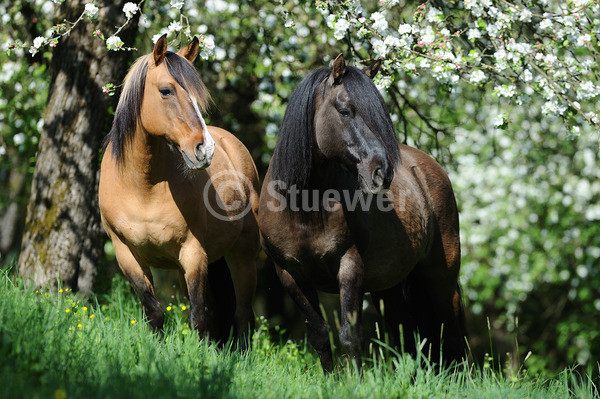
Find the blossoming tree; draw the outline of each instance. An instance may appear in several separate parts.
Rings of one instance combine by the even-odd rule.
[[[200,36],[203,62],[197,65],[219,108],[211,117],[214,122],[238,133],[262,168],[269,160],[287,100],[296,83],[310,70],[328,63],[340,52],[356,64],[367,64],[377,57],[384,61],[376,81],[385,97],[400,140],[425,149],[446,165],[454,185],[460,207],[463,256],[462,276],[473,326],[489,317],[493,331],[520,332],[521,351],[535,351],[528,364],[536,361],[535,353],[552,353],[546,364],[574,363],[587,364],[600,354],[597,327],[600,310],[600,232],[596,227],[600,218],[600,170],[598,166],[598,34],[600,27],[600,7],[597,0],[471,0],[452,2],[430,0],[421,4],[398,0],[366,1],[222,1],[146,0],[114,4],[100,1],[40,0],[31,3],[36,13],[0,2],[4,22],[15,24],[5,48],[11,55],[3,65],[2,88],[13,95],[13,100],[0,104],[0,109],[10,116],[0,121],[0,180],[13,162],[38,155],[35,174],[25,243],[33,249],[38,236],[35,225],[48,219],[55,238],[67,225],[61,222],[71,212],[55,213],[52,205],[67,187],[46,178],[56,171],[59,176],[79,176],[84,169],[88,187],[95,187],[94,167],[65,172],[59,164],[75,165],[82,160],[74,141],[53,139],[61,127],[52,123],[52,99],[42,121],[39,97],[48,83],[33,77],[34,88],[19,88],[26,76],[44,76],[24,63],[43,65],[51,53],[53,69],[59,70],[76,61],[63,47],[75,41],[97,49],[92,59],[104,59],[120,71],[96,77],[86,93],[103,98],[95,107],[80,103],[79,112],[98,112],[113,100],[125,67],[111,60],[117,55],[139,55],[155,37],[168,33],[173,48],[187,42],[192,35]],[[96,219],[75,219],[71,226],[78,237],[96,237]],[[42,239],[43,245],[72,253],[71,259],[93,259],[92,252]],[[30,264],[66,264],[61,260],[30,256],[44,252],[24,248],[21,257]],[[86,137],[88,162],[97,152],[105,127]],[[69,6],[73,11],[50,24],[50,15]],[[70,202],[69,208],[93,214],[96,208]],[[19,26],[27,26],[36,15],[35,28],[19,36]],[[60,161],[46,161],[45,152],[62,153]],[[140,18],[136,38],[125,34]],[[34,114],[38,116],[18,125],[19,115]],[[19,72],[9,76],[7,65],[19,65]],[[61,190],[41,189],[46,180]],[[93,260],[87,268],[83,275],[93,275]],[[55,79],[50,85],[52,94],[58,94]],[[54,143],[70,151],[59,152]],[[515,349],[511,341],[505,351]]]

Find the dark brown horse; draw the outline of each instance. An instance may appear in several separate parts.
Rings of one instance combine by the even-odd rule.
[[[203,336],[208,333],[215,336],[214,309],[210,307],[208,279],[209,264],[224,257],[229,268],[235,292],[235,326],[243,344],[254,319],[251,305],[256,285],[255,257],[259,244],[256,215],[258,178],[253,160],[242,143],[227,131],[206,125],[202,114],[210,99],[207,90],[191,63],[198,53],[198,42],[196,38],[186,47],[177,53],[167,51],[166,36],[157,41],[153,53],[140,57],[127,74],[112,128],[106,140],[106,151],[102,161],[99,191],[99,202],[103,225],[113,242],[119,266],[138,294],[151,327],[162,331],[164,314],[160,304],[155,297],[150,267],[177,269],[183,286],[190,299],[190,324]]]
[[[339,292],[341,305],[340,340],[349,356],[361,367],[360,351],[362,339],[361,315],[364,293],[370,292],[377,305],[383,300],[385,322],[396,342],[400,339],[399,324],[403,327],[406,349],[415,353],[413,332],[418,330],[432,359],[438,361],[441,352],[446,363],[461,359],[465,353],[463,310],[458,282],[460,255],[458,212],[451,184],[445,172],[431,157],[416,149],[398,144],[386,106],[371,79],[377,73],[380,63],[376,62],[363,71],[347,66],[340,54],[331,68],[322,68],[312,73],[296,89],[290,99],[279,134],[278,141],[262,189],[259,207],[259,224],[263,248],[274,261],[281,282],[304,314],[309,339],[317,352],[324,370],[331,371],[333,367],[327,326],[320,312],[317,291]]]

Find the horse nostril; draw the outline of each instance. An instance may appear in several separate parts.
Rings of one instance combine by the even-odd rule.
[[[384,176],[381,168],[377,168],[374,173],[373,176],[373,182],[375,186],[382,186],[384,182]]]
[[[197,159],[202,162],[203,161],[206,159],[206,155],[204,150],[203,149],[203,143],[200,143],[196,145],[195,151]]]

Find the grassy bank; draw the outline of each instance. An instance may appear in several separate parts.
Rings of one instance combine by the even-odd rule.
[[[334,398],[358,397],[373,398],[449,397],[498,398],[538,398],[593,397],[593,385],[588,378],[567,369],[552,379],[540,379],[522,373],[509,378],[490,367],[480,369],[464,365],[453,370],[436,374],[430,367],[422,366],[408,356],[365,359],[364,377],[362,381],[345,366],[331,376],[323,376],[317,358],[307,344],[281,340],[271,336],[264,320],[259,320],[251,351],[241,353],[235,350],[222,349],[199,339],[187,326],[185,303],[174,302],[166,311],[165,336],[161,341],[145,325],[139,304],[123,281],[118,279],[109,295],[82,300],[68,291],[55,293],[27,290],[21,281],[2,271],[0,275],[0,398],[205,398],[285,398],[289,397]],[[375,352],[382,348],[375,345]]]

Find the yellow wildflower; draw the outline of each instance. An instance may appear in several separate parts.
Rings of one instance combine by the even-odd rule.
[[[70,313],[71,309],[69,308],[68,307],[65,311],[66,313]]]
[[[77,326],[78,328],[82,328],[82,324],[78,324]]]
[[[92,314],[90,315],[90,319],[92,319],[96,316],[93,314]]]
[[[171,306],[167,306],[166,310],[169,311],[171,311],[172,307]]]
[[[131,320],[131,324],[134,325],[135,325],[136,321],[137,320]]]
[[[85,311],[89,310],[88,309],[88,308],[84,306],[83,309]]]
[[[186,306],[184,305],[182,305],[181,308],[182,311],[185,311],[186,310]]]

